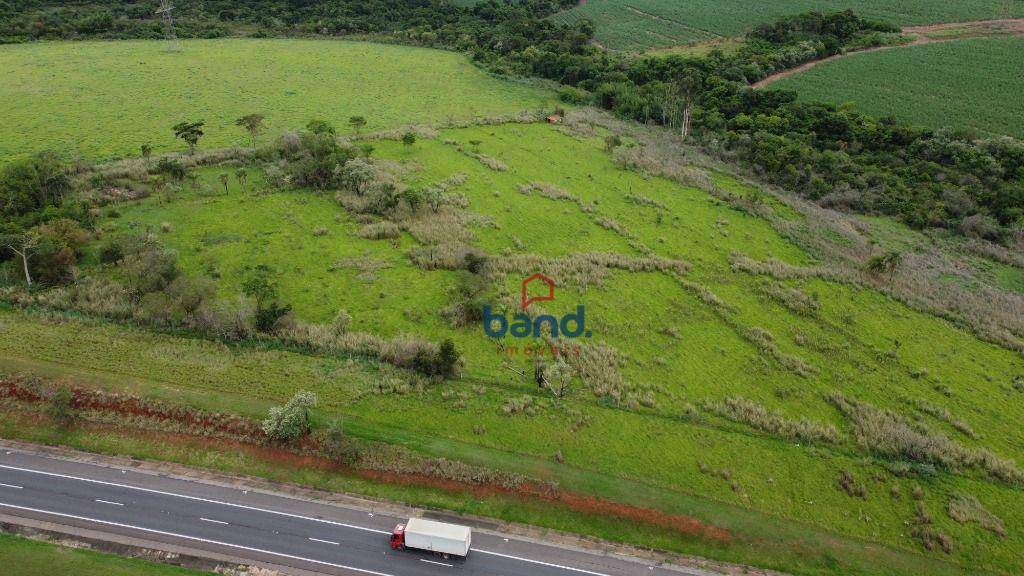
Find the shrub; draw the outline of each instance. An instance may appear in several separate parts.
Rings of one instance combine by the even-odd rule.
[[[951,499],[947,508],[948,513],[951,518],[962,524],[970,522],[977,523],[983,528],[992,532],[1002,537],[1006,537],[1006,531],[1002,520],[987,510],[975,496],[968,494],[956,494]]]
[[[847,495],[864,499],[867,500],[867,492],[866,487],[862,484],[857,482],[853,475],[848,470],[842,470],[838,482],[839,486]]]
[[[859,445],[865,450],[884,457],[904,459],[940,466],[947,469],[977,468],[983,470],[994,478],[1007,483],[1024,483],[1024,473],[1011,461],[1000,458],[985,450],[968,448],[941,434],[935,434],[920,426],[913,426],[904,417],[889,411],[879,409],[867,403],[847,398],[839,392],[833,392],[825,398],[840,410],[853,423],[855,436]]]
[[[60,427],[67,428],[73,423],[77,416],[72,392],[70,388],[66,386],[61,386],[54,391],[50,397],[46,407],[46,412]]]
[[[808,442],[816,442],[833,443],[838,441],[839,434],[835,427],[829,424],[823,424],[805,419],[791,420],[756,403],[741,397],[727,397],[724,402],[718,401],[707,401],[703,404],[705,409],[733,421],[747,424],[758,429],[783,438],[800,440]]]
[[[184,165],[178,160],[168,157],[164,157],[159,160],[156,168],[157,172],[165,175],[169,178],[178,181],[184,180],[187,174],[187,171]]]
[[[142,235],[122,237],[118,239],[123,255],[119,262],[119,269],[124,274],[127,288],[131,291],[140,295],[161,290],[167,287],[180,273],[177,263],[176,254],[164,248],[152,236]]]
[[[398,238],[401,233],[401,228],[395,223],[388,221],[381,221],[363,226],[358,232],[359,237],[377,240],[385,239]]]
[[[359,460],[362,450],[359,444],[344,433],[342,426],[340,422],[332,422],[328,427],[319,442],[322,451],[327,458],[349,466],[356,464]]]
[[[276,406],[269,409],[268,416],[262,423],[262,429],[268,438],[274,441],[283,442],[293,441],[309,433],[310,429],[310,417],[309,412],[317,403],[316,395],[307,391],[299,391],[283,406]]]

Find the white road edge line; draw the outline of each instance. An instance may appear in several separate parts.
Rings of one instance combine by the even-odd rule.
[[[17,467],[0,464],[0,468],[80,481],[97,484],[168,496],[244,509],[317,522],[375,533],[391,535],[391,532],[337,522],[278,511],[270,510],[244,505],[163,491],[79,477]]]
[[[282,553],[223,542],[135,526],[96,519],[8,504],[0,501],[0,506],[22,510],[91,522],[112,526],[137,530],[150,533],[179,538],[259,553],[326,566],[377,576],[394,576],[389,574],[380,572],[291,555]]]
[[[423,562],[428,563],[445,566],[448,567],[453,567],[453,565],[435,561],[433,561],[421,558],[420,561]]]
[[[116,502],[103,500],[99,499],[95,499],[95,502],[100,503],[111,505],[120,506],[124,506],[124,504]]]
[[[228,522],[211,519],[206,518],[204,517],[200,517],[200,520],[206,522],[219,524],[224,525],[228,525]]]
[[[6,484],[0,483],[0,487],[4,487],[14,489],[23,489],[23,487],[21,486]]]
[[[521,561],[564,570],[597,576],[609,576],[606,574],[568,566],[561,565],[515,556],[474,548],[470,550],[480,553]]]
[[[309,540],[312,541],[320,543],[328,544],[329,545],[340,546],[340,543],[331,541],[323,540],[315,538],[310,537]]]

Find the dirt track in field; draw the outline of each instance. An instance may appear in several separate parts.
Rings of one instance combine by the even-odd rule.
[[[820,64],[851,55],[938,42],[945,42],[971,38],[1012,36],[1024,34],[1024,18],[952,23],[948,23],[903,27],[902,34],[914,36],[912,40],[903,44],[876,47],[830,56],[822,59],[810,61],[793,68],[774,73],[759,81],[751,84],[752,88],[757,89],[773,83],[781,79],[810,69]],[[962,31],[945,37],[939,33]]]

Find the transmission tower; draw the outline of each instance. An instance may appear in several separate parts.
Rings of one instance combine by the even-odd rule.
[[[163,24],[164,36],[167,43],[167,51],[176,51],[180,49],[174,29],[173,15],[172,14],[174,7],[171,0],[161,0],[161,4],[156,13],[162,16]]]

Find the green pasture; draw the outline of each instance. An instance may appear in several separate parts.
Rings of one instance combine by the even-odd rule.
[[[902,26],[935,23],[1018,17],[1024,16],[1024,6],[1019,2],[1006,2],[998,0],[968,0],[957,2],[943,2],[935,0],[909,0],[897,3],[886,0],[784,0],[769,2],[749,0],[632,0],[589,0],[552,18],[565,23],[587,18],[595,24],[597,41],[608,48],[631,51],[693,43],[719,37],[737,36],[762,23],[809,11],[830,12],[851,9],[861,16]]]
[[[239,117],[253,113],[265,115],[268,131],[264,138],[304,126],[313,116],[330,121],[343,132],[349,132],[348,117],[359,114],[367,119],[366,132],[412,124],[436,124],[543,108],[555,101],[549,92],[527,85],[492,77],[472,65],[465,56],[449,52],[404,46],[328,40],[258,39],[181,40],[179,51],[168,51],[164,42],[142,41],[94,42],[58,42],[0,46],[0,101],[3,107],[3,121],[0,125],[0,162],[25,153],[51,149],[65,157],[99,160],[138,155],[141,145],[148,143],[158,152],[186,149],[183,142],[175,140],[171,127],[179,122],[204,120],[207,126],[199,147],[212,148],[248,144],[247,134],[233,123]]]
[[[824,63],[809,70],[782,79],[772,84],[771,88],[795,90],[803,100],[852,105],[855,109],[878,116],[892,116],[909,123],[936,128],[948,126],[975,130],[984,135],[1005,135],[1024,138],[1024,72],[1019,59],[1024,50],[1024,37],[969,39],[935,43],[857,54]]]

